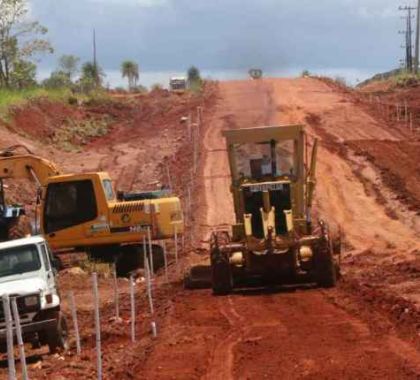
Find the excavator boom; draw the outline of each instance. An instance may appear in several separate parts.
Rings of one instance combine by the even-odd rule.
[[[45,186],[49,178],[55,176],[62,174],[61,172],[53,162],[34,155],[28,148],[22,145],[16,145],[0,151],[0,179],[7,179],[11,178],[15,179],[19,178],[28,179],[36,182],[38,186]],[[15,151],[19,149],[25,150],[25,154],[17,153]]]
[[[26,178],[34,181],[40,186],[45,185],[50,177],[56,176],[61,174],[58,168],[50,161],[34,156],[27,155],[23,156],[16,156],[1,158],[0,161],[0,179],[17,178]]]

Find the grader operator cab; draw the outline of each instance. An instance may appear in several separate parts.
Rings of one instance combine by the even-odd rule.
[[[117,271],[121,276],[142,265],[141,257],[142,239],[150,234],[152,240],[161,240],[170,238],[176,233],[183,234],[183,216],[179,198],[163,192],[161,194],[147,192],[131,194],[121,193],[116,197],[110,176],[104,172],[64,174],[52,162],[34,155],[30,152],[19,153],[13,148],[0,152],[0,180],[7,179],[26,178],[36,182],[38,188],[38,192],[35,222],[38,232],[45,236],[53,250],[65,250],[76,249],[88,252],[92,258],[109,262],[116,261]],[[163,253],[159,245],[153,245],[152,249],[153,255],[158,256],[163,260]]]
[[[320,220],[315,226],[312,220],[312,202],[315,185],[315,177],[317,141],[313,145],[312,158],[308,168],[305,162],[305,138],[304,127],[300,125],[231,130],[223,132],[226,139],[232,181],[231,188],[233,198],[236,221],[231,230],[220,230],[213,233],[210,243],[211,283],[214,294],[227,294],[234,288],[251,284],[283,284],[301,282],[314,282],[323,287],[332,287],[336,283],[338,267],[334,255],[339,253],[339,244],[332,241],[326,224]],[[194,288],[194,267],[185,283]]]

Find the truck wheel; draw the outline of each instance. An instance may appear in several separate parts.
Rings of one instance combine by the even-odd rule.
[[[229,260],[227,255],[221,253],[219,249],[215,248],[211,255],[211,278],[213,294],[216,295],[225,295],[229,294],[232,290],[233,286],[233,280]]]
[[[318,285],[325,288],[331,288],[335,286],[337,281],[337,272],[332,250],[330,249],[331,245],[327,242],[323,242],[315,258],[316,273],[317,281]]]
[[[68,333],[67,324],[66,320],[64,316],[60,314],[57,324],[55,329],[47,332],[47,342],[51,354],[55,353],[59,350],[63,351],[67,351],[69,347],[68,344]]]

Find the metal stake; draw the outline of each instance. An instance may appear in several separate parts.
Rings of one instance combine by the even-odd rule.
[[[152,289],[150,273],[149,264],[147,260],[146,261],[146,279],[147,291],[149,302],[150,312],[153,317],[154,311],[152,295]]]
[[[114,290],[114,298],[115,306],[116,320],[118,321],[120,317],[119,305],[119,301],[118,282],[117,273],[116,269],[116,265],[114,263],[113,272],[113,280]]]
[[[100,316],[99,311],[99,301],[98,284],[97,273],[92,273],[93,287],[94,304],[95,316],[95,321],[96,343],[97,369],[97,379],[102,380],[102,363],[101,340]]]
[[[168,282],[168,268],[167,255],[166,242],[164,241],[162,241],[163,252],[164,258],[165,276],[165,280],[167,284]]]
[[[152,245],[151,232],[151,230],[149,226],[147,230],[148,240],[149,252],[150,264],[150,268],[151,276],[153,279],[154,275],[154,262]]]
[[[16,333],[17,340],[19,348],[20,360],[22,368],[22,378],[25,380],[29,379],[28,378],[26,360],[24,345],[22,337],[22,333],[19,313],[17,305],[16,298],[11,298],[11,302],[13,317],[15,323]]]
[[[143,236],[143,265],[144,269],[146,268],[146,264],[148,260],[147,245],[146,238],[147,237]]]
[[[7,347],[8,367],[8,376],[9,380],[16,380],[16,371],[14,357],[13,334],[13,324],[11,314],[10,304],[10,300],[8,295],[3,295],[2,297],[3,309],[5,318],[6,328]]]
[[[68,294],[69,299],[69,303],[71,311],[76,340],[76,349],[77,355],[81,355],[81,346],[79,330],[77,314],[77,309],[76,309],[74,293],[73,291],[70,291],[69,296]]]
[[[133,343],[134,343],[136,339],[135,334],[135,301],[134,282],[134,278],[132,274],[130,277],[130,289],[131,317],[131,339]]]

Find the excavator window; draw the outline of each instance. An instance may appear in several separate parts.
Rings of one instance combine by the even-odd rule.
[[[82,180],[69,182],[53,183],[48,185],[45,209],[44,222],[44,227],[46,234],[51,233],[90,221],[97,217],[97,205],[93,185],[90,180]]]
[[[106,197],[108,201],[112,201],[115,200],[115,195],[112,184],[112,181],[108,179],[106,179],[102,181],[103,183],[104,190]]]

